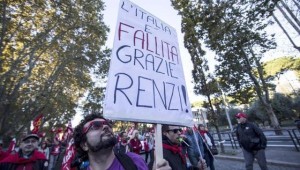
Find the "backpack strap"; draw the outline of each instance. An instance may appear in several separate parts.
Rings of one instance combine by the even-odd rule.
[[[115,155],[119,161],[122,165],[125,170],[138,170],[136,165],[134,163],[132,159],[127,154],[119,153],[115,153]]]

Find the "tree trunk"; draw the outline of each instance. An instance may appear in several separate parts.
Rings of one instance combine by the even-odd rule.
[[[300,9],[300,4],[298,0],[298,2],[295,0],[292,1],[294,2],[298,9],[299,12]]]
[[[296,22],[299,28],[300,26],[300,22],[294,14],[286,4],[284,1],[281,1],[281,2],[283,6],[290,15],[294,20]]]
[[[241,48],[242,49],[241,51],[243,55],[242,55],[245,61],[246,71],[250,78],[253,82],[255,87],[255,90],[259,99],[267,113],[271,122],[272,127],[274,128],[277,135],[281,135],[282,134],[281,129],[279,125],[278,120],[274,112],[269,100],[268,101],[269,96],[268,95],[268,91],[264,91],[264,90],[259,83],[257,79],[253,74],[251,65],[247,55],[245,51]],[[255,57],[254,55],[253,57]],[[263,77],[262,78],[263,80]]]
[[[292,39],[288,33],[282,25],[274,14],[272,15],[274,19],[279,26],[283,31],[288,38],[291,43],[295,49],[297,49],[300,53],[300,47],[297,46]]]
[[[284,16],[285,18],[289,23],[298,33],[299,34],[300,34],[300,30],[289,17],[281,7],[277,4],[276,6]]]
[[[265,109],[268,115],[271,122],[272,127],[274,128],[276,136],[277,135],[283,135],[282,131],[281,130],[281,126],[280,128],[279,122],[270,104],[264,103],[265,107]]]

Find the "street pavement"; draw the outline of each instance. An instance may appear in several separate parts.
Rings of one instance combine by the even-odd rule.
[[[266,156],[269,170],[300,170],[300,152],[296,151],[296,149],[294,148],[276,148],[272,147],[274,148],[267,148],[266,151]],[[219,153],[221,154],[215,156],[215,169],[218,170],[243,170],[245,169],[244,160],[243,154],[241,149],[233,149],[230,147],[225,147],[225,153]],[[259,166],[258,165],[255,160],[254,166],[254,170],[260,170]]]
[[[240,161],[238,161],[227,159],[220,159],[216,158],[215,165],[215,170],[245,170],[245,167],[244,162]],[[272,165],[268,164],[268,169],[271,170],[299,170],[299,168],[295,167],[287,167],[283,165]],[[254,166],[254,170],[260,170],[260,169],[257,163],[255,163]]]
[[[296,148],[270,147],[266,149],[266,155],[268,167],[269,170],[300,170],[300,152],[296,151]],[[233,149],[230,147],[225,147],[225,153],[220,153],[217,155],[215,155],[215,159],[214,163],[215,167],[215,170],[245,170],[245,167],[243,154],[241,149]],[[253,170],[260,170],[260,169],[256,161],[255,160]],[[140,155],[144,158],[144,154]]]

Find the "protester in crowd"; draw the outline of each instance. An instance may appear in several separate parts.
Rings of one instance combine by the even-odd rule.
[[[82,156],[79,157],[87,157],[89,164],[85,169],[88,170],[98,170],[102,169],[113,170],[121,170],[126,169],[132,170],[136,169],[140,170],[144,170],[148,169],[148,168],[144,160],[138,155],[134,153],[130,152],[123,154],[114,154],[113,149],[117,142],[116,138],[113,133],[111,125],[107,120],[100,116],[96,114],[90,114],[85,117],[75,129],[74,134],[74,141],[77,152]],[[165,162],[160,163],[158,169],[167,169],[169,165]]]
[[[201,137],[199,133],[197,132],[194,133],[193,129],[189,127],[188,126],[185,135],[188,141],[189,145],[187,148],[187,152],[189,160],[191,164],[191,166],[196,167],[199,161],[201,157],[202,159],[204,156],[203,142]]]
[[[256,158],[259,165],[262,170],[268,170],[267,166],[265,153],[265,149],[267,145],[267,140],[264,134],[260,128],[259,128],[254,124],[247,121],[247,115],[244,113],[237,113],[235,116],[239,124],[238,124],[236,132],[237,137],[239,144],[243,151],[245,162],[246,170],[253,170],[253,166],[254,158]]]
[[[45,155],[37,150],[38,146],[39,137],[35,134],[27,134],[22,140],[20,144],[20,148],[17,154],[11,154],[0,162],[0,169],[3,170],[20,170],[18,169],[27,170],[47,170],[48,168],[48,163],[46,158]]]
[[[119,135],[119,139],[118,143],[114,146],[114,152],[117,153],[122,153],[124,154],[130,151],[128,140],[128,138],[127,133],[123,131],[123,133],[122,131]]]
[[[150,132],[145,135],[146,140],[149,147],[149,151],[148,151],[150,156],[150,160],[148,164],[149,169],[152,169],[154,161],[154,150],[155,144],[154,131],[151,130]],[[146,135],[148,134],[149,136]]]
[[[49,170],[54,170],[56,165],[57,165],[57,163],[60,153],[60,142],[58,138],[56,136],[53,140],[53,142],[50,147],[50,151],[49,166]]]
[[[147,132],[145,135],[143,144],[144,144],[145,159],[146,164],[147,162],[148,164],[149,153],[150,155],[149,144],[149,138],[150,136]]]
[[[7,157],[9,154],[5,151],[4,151],[2,147],[3,147],[3,142],[4,141],[0,140],[0,161]]]
[[[181,133],[181,129],[179,126],[163,125],[162,128],[163,154],[163,158],[167,160],[172,169],[173,170],[186,170],[187,168],[186,159],[184,155],[183,155],[179,146],[179,138]],[[193,167],[193,169],[199,169],[201,170],[206,169],[206,164],[204,160],[200,158],[199,163],[198,161],[197,167]]]
[[[3,142],[4,141],[0,140],[0,161],[7,157],[9,154],[8,152],[7,154],[7,152],[3,150]]]
[[[209,132],[205,127],[203,124],[199,124],[198,127],[198,129],[203,140],[204,154],[204,158],[206,161],[208,167],[210,167],[210,170],[215,170],[214,163],[214,157],[211,151],[209,150],[213,147],[216,147],[215,144],[214,140],[212,136]]]
[[[142,150],[142,145],[140,140],[139,139],[139,132],[138,130],[134,130],[133,133],[132,137],[129,142],[130,144],[130,148],[131,146],[132,152],[133,152],[137,154],[140,154],[141,148]]]
[[[42,142],[42,143],[39,150],[41,152],[45,155],[46,159],[48,160],[50,156],[50,148],[48,146],[46,141]]]
[[[56,161],[54,165],[54,170],[60,169],[62,165],[64,157],[66,151],[66,147],[67,143],[65,141],[61,141],[60,144],[59,150],[59,154],[57,156]]]

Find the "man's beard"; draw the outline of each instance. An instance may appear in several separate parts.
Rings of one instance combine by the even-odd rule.
[[[106,138],[103,142],[103,136],[106,134],[102,134],[100,137],[100,140],[96,145],[92,146],[87,140],[87,143],[88,147],[91,152],[97,152],[103,149],[106,149],[111,147],[111,148],[115,146],[117,142],[117,140],[115,136],[113,134],[112,137],[108,138]]]

